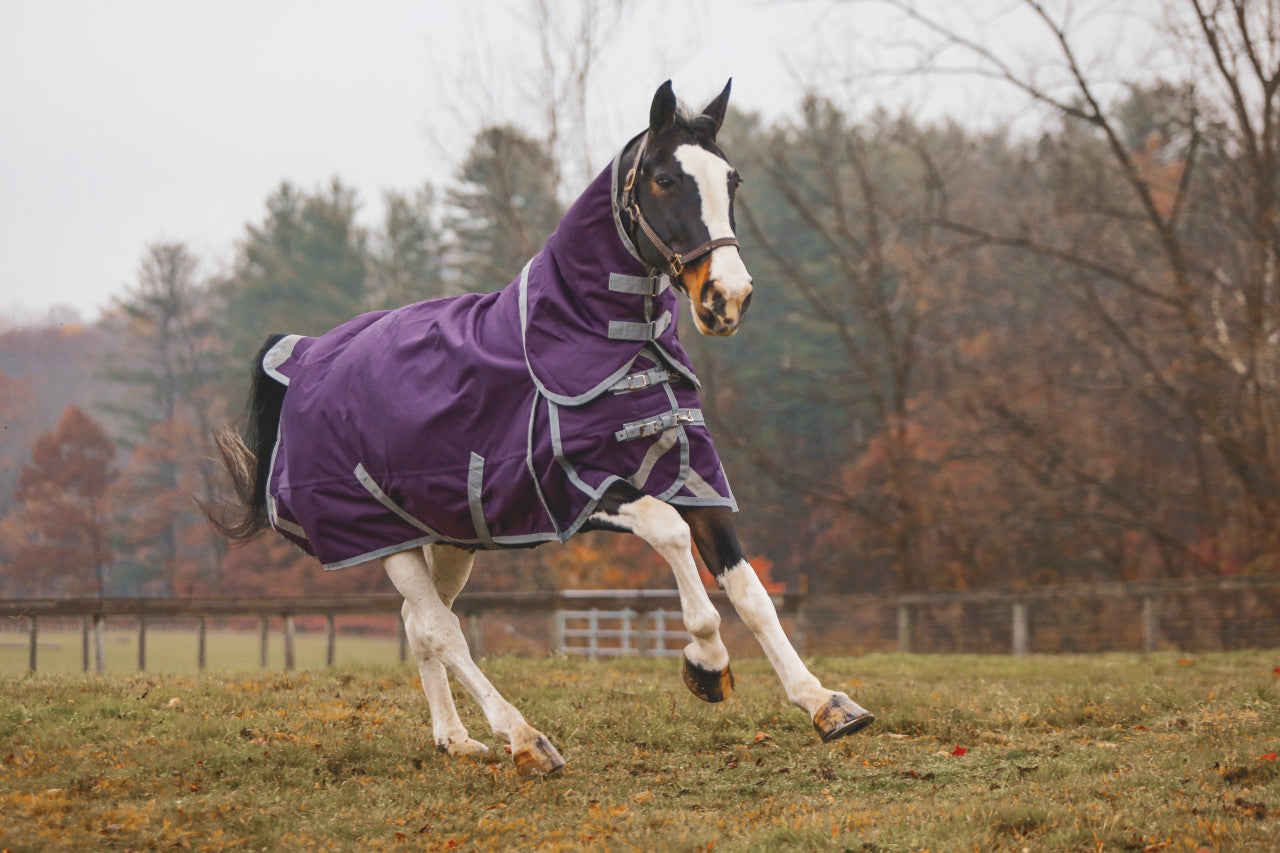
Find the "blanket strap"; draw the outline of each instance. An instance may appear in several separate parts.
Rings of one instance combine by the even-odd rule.
[[[645,371],[629,375],[610,386],[607,390],[615,395],[643,389],[680,379],[680,376],[660,367],[656,367]]]
[[[671,313],[667,310],[655,320],[645,323],[621,321],[609,321],[608,337],[613,340],[650,341],[657,339],[668,329],[672,321]]]
[[[701,409],[679,409],[664,413],[660,417],[625,424],[622,429],[615,432],[615,439],[620,442],[657,435],[669,429],[685,425],[705,426],[705,420]]]
[[[630,276],[617,273],[610,273],[608,287],[609,291],[637,295],[653,297],[658,296],[672,285],[668,276],[659,274],[648,276]]]

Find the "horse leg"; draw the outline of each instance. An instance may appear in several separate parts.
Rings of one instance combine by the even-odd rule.
[[[459,621],[442,598],[433,567],[422,550],[414,549],[390,555],[383,560],[384,568],[405,601],[403,610],[407,632],[416,649],[425,649],[467,689],[480,705],[493,733],[508,744],[519,774],[528,777],[550,774],[563,767],[564,761],[545,736],[528,724],[517,710],[501,696],[472,660]],[[445,549],[432,549],[432,562],[439,560],[440,585],[448,589],[454,587],[461,573],[456,555]],[[447,679],[433,669],[424,673],[424,688],[430,696],[448,690]],[[446,726],[452,726],[445,711]]]
[[[719,635],[720,616],[712,604],[704,588],[692,555],[692,543],[689,526],[674,507],[624,484],[616,484],[607,491],[591,521],[596,527],[634,533],[653,547],[672,567],[680,596],[683,620],[693,639],[683,650],[683,675],[685,683],[696,696],[708,702],[724,701],[734,684],[727,651]]]
[[[851,700],[846,694],[825,688],[807,668],[784,633],[771,599],[752,567],[743,555],[728,508],[702,507],[681,510],[705,564],[725,591],[736,610],[757,639],[778,675],[789,700],[808,714],[823,742],[856,732],[874,721],[874,716]]]
[[[433,730],[433,740],[438,750],[453,755],[468,756],[486,754],[489,747],[470,738],[457,713],[444,664],[432,654],[431,650],[423,641],[421,632],[408,628],[415,617],[407,600],[401,610],[410,646],[418,663],[422,687],[428,701]],[[437,593],[446,607],[450,607],[469,577],[474,557],[473,553],[461,549],[427,546],[424,551]]]

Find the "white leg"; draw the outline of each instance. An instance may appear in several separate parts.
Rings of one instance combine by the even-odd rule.
[[[442,662],[433,655],[422,639],[421,631],[409,628],[415,616],[407,601],[401,610],[411,648],[419,665],[421,683],[428,702],[433,728],[433,740],[438,749],[453,755],[480,755],[488,752],[487,746],[470,738],[468,732],[458,716],[449,685],[447,672]],[[462,549],[444,549],[434,550],[429,545],[425,553],[437,592],[446,607],[450,607],[469,577],[474,555]]]
[[[693,558],[690,528],[674,507],[649,496],[644,496],[620,507],[616,513],[597,513],[592,520],[629,530],[650,544],[671,565],[680,596],[683,620],[693,639],[684,651],[686,683],[696,695],[709,701],[721,701],[732,686],[728,653],[719,634],[720,617],[706,593]]]
[[[719,581],[738,613],[757,639],[781,680],[789,700],[809,715],[822,738],[828,740],[859,730],[875,720],[871,714],[851,701],[846,694],[826,689],[809,671],[784,633],[771,599],[752,567],[744,560],[729,568],[720,576]]]
[[[428,650],[431,657],[452,673],[479,703],[494,733],[509,745],[521,775],[532,776],[553,772],[563,766],[563,761],[543,735],[527,723],[519,712],[502,697],[471,659],[459,621],[441,598],[432,569],[422,551],[409,550],[386,557],[383,561],[385,570],[405,600],[406,629],[417,653],[418,648]],[[442,680],[434,669],[423,672],[424,688],[430,701],[433,694],[439,698]],[[440,569],[442,586],[452,586],[451,580],[456,582],[458,567],[455,561],[443,560]],[[447,555],[440,550],[432,549],[433,560]],[[443,711],[446,729],[452,726],[447,711]],[[443,690],[448,692],[447,680],[443,680]]]

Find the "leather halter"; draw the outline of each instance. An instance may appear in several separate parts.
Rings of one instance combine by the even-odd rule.
[[[631,218],[633,222],[662,256],[668,265],[668,270],[673,279],[677,278],[687,264],[723,246],[740,246],[737,237],[714,238],[700,244],[691,250],[683,254],[675,252],[656,232],[643,213],[636,198],[635,187],[638,170],[645,154],[649,137],[646,131],[637,150],[632,166],[627,172],[620,201],[621,206]]]

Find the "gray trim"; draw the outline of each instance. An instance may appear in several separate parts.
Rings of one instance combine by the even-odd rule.
[[[323,570],[328,571],[336,571],[373,560],[388,556],[392,554],[435,543],[437,540],[432,537],[421,537],[401,544],[385,547],[354,557],[333,563],[323,564]]]
[[[653,341],[662,335],[670,326],[672,322],[672,316],[670,311],[665,311],[658,318],[650,322],[644,323],[613,320],[609,322],[608,331],[608,338],[616,340],[639,341],[647,342]]]
[[[428,534],[436,540],[440,540],[444,538],[441,534],[421,521],[401,507],[384,492],[364,467],[362,463],[358,463],[353,472],[357,480],[374,499],[407,523]]]
[[[471,451],[468,472],[467,487],[468,501],[472,522],[481,545],[487,549],[493,549],[495,542],[490,533],[483,511],[483,494],[484,457]]]
[[[538,404],[542,398],[535,394],[533,403],[531,407],[527,434],[525,462],[535,491],[547,517],[556,533],[557,538],[564,542],[555,516],[552,512],[543,490],[542,485],[535,469],[533,460],[534,442],[533,436]]]
[[[289,533],[305,541],[309,541],[303,529],[295,523],[279,518],[276,497],[272,494],[271,481],[274,473],[277,454],[282,442],[283,421],[278,423],[276,440],[273,444],[267,480],[265,487],[265,502],[269,522],[273,528]]]
[[[655,349],[665,363],[673,370],[683,376],[693,384],[696,389],[701,389],[701,384],[699,380],[692,370],[670,355],[660,342],[656,341],[651,341],[651,346]]]
[[[279,367],[291,358],[293,349],[304,336],[295,334],[286,336],[280,340],[265,353],[261,362],[262,369],[274,380],[286,386],[290,384],[289,378],[278,371]]]
[[[680,437],[678,433],[673,431],[669,431],[664,433],[649,449],[636,472],[628,478],[629,482],[637,488],[642,490],[657,463],[671,448],[675,446]]]
[[[736,512],[740,511],[736,502],[732,496],[716,498],[705,498],[681,496],[674,496],[664,499],[664,502],[674,505],[687,506],[725,506]]]
[[[635,295],[654,297],[662,293],[672,285],[668,276],[664,275],[644,276],[631,276],[610,272],[608,287],[609,291]]]
[[[549,401],[558,405],[577,406],[589,402],[599,396],[629,373],[634,363],[634,357],[593,388],[581,394],[573,396],[554,393],[545,386],[534,370],[529,360],[527,340],[528,312],[528,275],[532,259],[522,269],[519,279],[518,302],[524,360],[530,376],[539,393]]]

